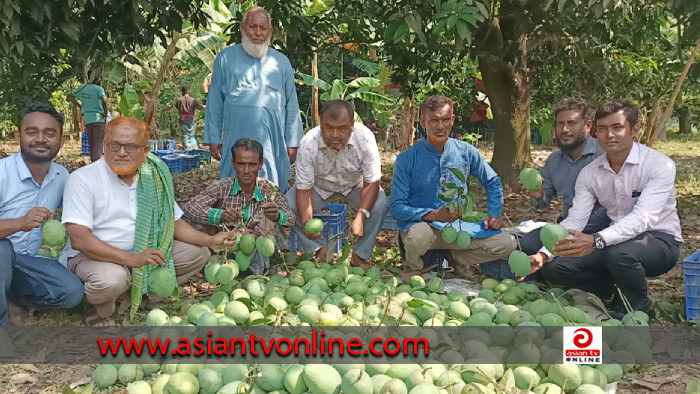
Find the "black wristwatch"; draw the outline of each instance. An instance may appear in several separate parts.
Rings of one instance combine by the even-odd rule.
[[[593,236],[593,245],[595,250],[600,250],[605,248],[606,247],[606,243],[602,236],[598,233],[594,233]]]

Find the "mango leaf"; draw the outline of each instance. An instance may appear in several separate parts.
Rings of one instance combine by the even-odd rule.
[[[459,170],[455,168],[449,168],[449,172],[450,170],[458,179],[464,183],[466,179],[465,175]]]
[[[447,20],[446,30],[452,30],[452,29],[456,24],[459,18],[457,15],[451,15]]]
[[[445,183],[444,187],[448,189],[456,188],[458,186],[453,182],[448,182],[446,183]]]
[[[421,306],[431,306],[431,304],[429,304],[419,299],[414,298],[406,303],[407,307],[412,308],[417,308]]]
[[[392,38],[392,42],[397,42],[401,40],[407,33],[408,35],[409,29],[408,24],[403,20],[399,21],[397,21],[398,25],[396,29]]]
[[[454,213],[456,206],[456,204],[457,203],[453,202],[446,205],[447,209],[451,212],[449,213]]]
[[[300,73],[298,74],[304,84],[307,85],[317,87],[322,90],[324,91],[329,90],[331,89],[331,85],[324,81],[307,74]]]
[[[456,25],[457,31],[459,35],[462,39],[466,39],[469,35],[469,30],[467,25],[465,21],[459,20]]]

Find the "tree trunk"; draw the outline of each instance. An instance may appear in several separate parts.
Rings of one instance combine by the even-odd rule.
[[[312,86],[312,95],[311,114],[312,120],[311,122],[312,128],[317,126],[320,119],[319,110],[319,90],[317,86]],[[317,53],[314,53],[311,70],[311,75],[315,78],[319,78],[318,73]]]
[[[665,127],[666,122],[670,116],[673,109],[675,100],[680,91],[684,81],[700,49],[700,39],[698,39],[695,46],[692,51],[681,75],[672,94],[665,111],[660,121],[661,127]],[[651,147],[658,138],[660,130],[655,130],[655,132],[645,143]]]
[[[644,123],[644,130],[642,134],[637,140],[643,142],[641,143],[646,143],[654,132],[656,125],[657,120],[661,117],[660,110],[661,112],[661,98],[657,98],[652,105],[652,109],[648,113],[646,117],[646,121]]]
[[[518,173],[520,169],[527,166],[531,160],[530,153],[530,77],[525,70],[515,71],[513,67],[494,55],[481,53],[478,57],[480,69],[493,114],[494,124],[494,152],[491,165],[502,179],[503,183],[515,187],[518,183]]]
[[[395,146],[396,149],[402,151],[413,145],[414,135],[415,103],[413,97],[406,97],[402,106],[402,114],[398,131],[397,140]]]
[[[679,120],[679,133],[684,134],[692,134],[692,119],[690,111],[687,106],[682,106],[678,108]]]
[[[72,130],[79,140],[82,138],[82,125],[80,113],[78,108],[75,104],[72,107]]]
[[[144,107],[144,120],[149,126],[151,133],[156,132],[156,123],[155,114],[158,101],[158,96],[165,78],[165,75],[171,64],[177,51],[177,42],[182,36],[179,32],[174,32],[171,40],[164,53],[156,79],[145,99]]]

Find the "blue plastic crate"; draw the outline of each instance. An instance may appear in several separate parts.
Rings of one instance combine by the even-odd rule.
[[[183,159],[177,156],[172,155],[170,156],[165,156],[160,158],[165,162],[165,163],[168,167],[171,173],[175,173],[182,172],[183,170]]]
[[[82,133],[81,142],[81,156],[90,156],[90,151],[89,146],[88,137],[86,133]]]
[[[325,209],[329,209],[331,213],[319,212],[314,212],[314,218],[321,219],[324,223],[324,228],[322,234],[322,239],[326,242],[335,236],[347,232],[347,208],[345,204],[328,204],[322,208]],[[290,250],[292,254],[303,249],[296,235],[295,231],[290,231]],[[334,245],[331,245],[331,250],[335,253],[341,253],[344,242],[344,238],[337,240]]]
[[[387,230],[398,230],[398,225],[396,220],[391,216],[390,212],[387,212],[382,227],[382,229]]]
[[[198,156],[178,152],[173,155],[181,158],[183,162],[183,167],[181,171],[186,172],[196,168],[200,168],[200,160]]]
[[[177,150],[176,140],[165,140],[165,149],[174,151]]]
[[[155,153],[156,156],[163,158],[163,157],[172,155],[176,152],[173,150],[157,150]]]
[[[700,249],[687,257],[684,261],[685,292],[686,294],[686,316],[688,321],[696,320],[700,320]]]
[[[198,156],[202,164],[207,163],[211,163],[211,155],[210,151],[201,149],[195,149],[191,150],[186,150],[187,154]]]
[[[479,270],[483,273],[490,277],[493,277],[501,279],[510,279],[517,280],[517,277],[511,272],[511,268],[506,260],[495,260],[495,261],[479,264]],[[541,272],[537,271],[536,273],[526,276],[525,279],[526,282],[537,282],[541,281]]]

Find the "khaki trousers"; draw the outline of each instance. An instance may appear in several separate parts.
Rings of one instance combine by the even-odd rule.
[[[511,234],[504,232],[484,238],[472,238],[470,245],[466,248],[459,247],[456,242],[447,244],[443,239],[440,230],[433,228],[428,223],[422,222],[411,227],[408,232],[400,232],[406,253],[406,263],[411,269],[419,270],[423,268],[423,262],[421,257],[431,249],[444,250],[449,250],[447,258],[458,273],[461,267],[507,258],[510,253],[517,248],[517,242]]]
[[[124,293],[130,290],[131,282],[131,268],[114,263],[94,261],[82,252],[68,260],[68,268],[83,281],[86,301],[95,306],[98,315],[102,318],[110,317],[115,311],[117,299]],[[173,261],[175,266],[178,284],[182,284],[192,275],[202,270],[210,256],[209,248],[189,244],[174,240],[172,250]]]

